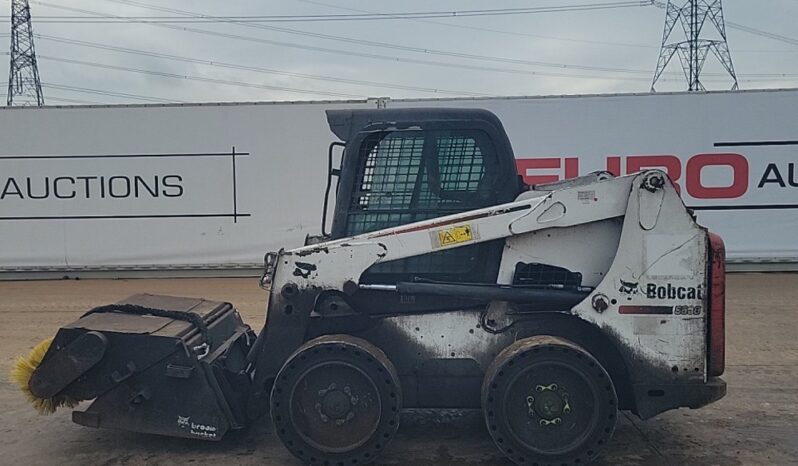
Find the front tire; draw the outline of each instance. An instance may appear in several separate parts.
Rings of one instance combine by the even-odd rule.
[[[374,460],[392,439],[398,428],[402,399],[401,389],[395,368],[382,351],[365,340],[347,335],[327,335],[307,342],[289,357],[276,378],[271,393],[271,416],[276,432],[290,452],[305,463],[337,466],[366,464]]]
[[[483,411],[489,432],[498,448],[516,464],[540,466],[552,464],[563,465],[590,463],[611,438],[617,419],[617,397],[610,375],[595,358],[578,345],[562,338],[549,336],[537,336],[520,340],[504,349],[493,361],[486,372],[482,390]]]

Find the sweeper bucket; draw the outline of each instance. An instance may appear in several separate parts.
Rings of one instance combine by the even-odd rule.
[[[255,336],[231,304],[200,299],[150,295],[135,295],[116,304],[93,309],[78,320],[60,329],[46,354],[30,378],[28,387],[33,397],[64,404],[64,400],[94,400],[85,411],[73,411],[73,421],[82,425],[219,441],[227,430],[244,427],[247,418],[245,408],[251,382],[247,367],[246,357]]]

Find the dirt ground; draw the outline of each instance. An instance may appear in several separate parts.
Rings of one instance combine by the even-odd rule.
[[[48,417],[37,416],[6,376],[14,359],[92,306],[113,302],[136,292],[151,292],[234,301],[250,325],[259,330],[263,322],[264,296],[255,279],[140,279],[136,280],[109,280],[0,282],[0,464],[50,465],[119,464],[224,464],[299,465],[274,436],[266,418],[248,430],[230,434],[221,442],[215,443],[85,428],[71,423],[69,409]],[[643,465],[677,465],[798,464],[798,278],[798,274],[735,274],[729,276],[727,327],[727,370],[728,394],[723,400],[700,410],[675,410],[643,422],[631,415],[622,415],[613,441],[596,464]],[[407,465],[510,465],[493,447],[477,411],[413,412],[405,414],[397,437],[380,459],[380,464]]]

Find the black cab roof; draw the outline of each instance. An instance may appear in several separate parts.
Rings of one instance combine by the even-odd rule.
[[[400,129],[415,126],[424,126],[424,122],[436,122],[473,121],[486,123],[495,128],[497,132],[504,133],[503,127],[497,116],[486,109],[456,108],[426,108],[376,109],[360,109],[326,110],[328,123],[332,132],[340,139],[345,142],[352,140],[357,133],[367,128],[377,130],[392,127]]]

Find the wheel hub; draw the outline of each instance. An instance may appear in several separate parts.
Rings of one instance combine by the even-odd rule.
[[[338,389],[336,384],[332,383],[327,389],[318,390],[318,396],[320,400],[315,406],[316,410],[319,414],[322,421],[326,423],[330,420],[334,420],[336,425],[341,425],[355,417],[354,406],[358,404],[358,397],[354,396],[349,386],[344,386],[343,389]]]
[[[562,414],[562,410],[564,403],[561,397],[555,393],[551,392],[544,392],[535,400],[534,407],[535,412],[541,417],[547,419],[552,419]]]
[[[562,387],[555,383],[547,385],[537,385],[526,398],[529,418],[540,417],[540,426],[558,425],[562,423],[562,415],[571,414],[571,408],[569,400],[569,395]]]

